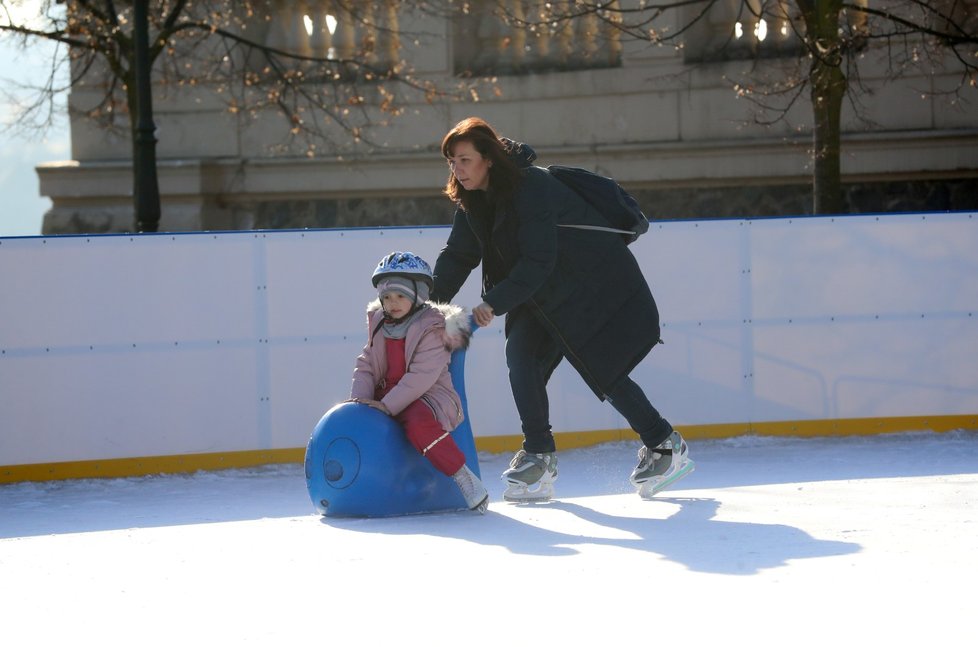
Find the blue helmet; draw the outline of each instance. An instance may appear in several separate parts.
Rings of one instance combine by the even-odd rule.
[[[375,288],[381,279],[397,276],[425,283],[429,289],[433,288],[433,280],[432,271],[428,263],[418,256],[410,252],[395,251],[384,257],[377,266],[372,275],[372,283]]]

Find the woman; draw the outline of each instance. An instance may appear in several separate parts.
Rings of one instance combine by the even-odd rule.
[[[508,486],[503,498],[513,501],[550,499],[557,476],[556,448],[550,424],[546,383],[561,360],[566,358],[600,399],[608,399],[643,441],[638,463],[629,479],[645,499],[693,470],[685,442],[651,404],[639,386],[628,375],[659,340],[659,318],[655,301],[636,261],[619,234],[582,229],[564,225],[609,226],[600,214],[544,169],[532,165],[536,155],[529,146],[499,137],[488,123],[473,116],[458,123],[442,140],[442,151],[451,171],[444,193],[457,204],[451,233],[435,264],[432,300],[449,303],[475,267],[482,264],[482,302],[472,310],[479,326],[487,326],[496,315],[505,314],[506,358],[514,401],[521,420],[524,442],[502,477]]]

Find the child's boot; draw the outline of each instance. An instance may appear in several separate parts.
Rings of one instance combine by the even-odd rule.
[[[470,510],[478,511],[480,514],[484,514],[488,506],[488,493],[486,489],[479,478],[471,471],[467,465],[463,465],[452,477],[458,485],[467,505]]]

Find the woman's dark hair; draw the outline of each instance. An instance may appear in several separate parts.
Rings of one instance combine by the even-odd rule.
[[[489,189],[495,201],[505,203],[510,202],[521,179],[521,174],[518,166],[509,155],[506,147],[492,127],[483,119],[476,117],[470,117],[461,121],[446,134],[441,145],[441,151],[446,160],[452,156],[455,147],[459,142],[468,141],[486,159],[492,164],[489,170]],[[451,200],[470,213],[476,191],[466,190],[456,179],[451,171],[444,192]]]

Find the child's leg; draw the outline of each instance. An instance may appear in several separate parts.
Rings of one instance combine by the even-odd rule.
[[[431,410],[422,400],[416,400],[396,417],[403,426],[410,443],[429,460],[438,470],[446,475],[451,476],[458,472],[465,463],[465,457],[448,431],[444,431]]]

